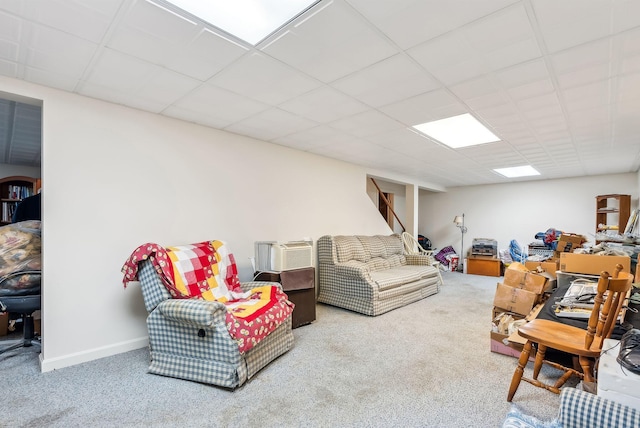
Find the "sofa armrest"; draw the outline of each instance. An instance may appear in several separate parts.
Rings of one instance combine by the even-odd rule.
[[[225,323],[226,311],[225,305],[219,302],[208,301],[196,299],[172,299],[161,302],[156,308],[165,318],[180,322],[189,324],[200,327],[210,327],[219,322]]]
[[[406,261],[408,265],[431,265],[435,260],[434,258],[428,255],[424,254],[407,254],[406,256],[405,254]]]
[[[339,263],[334,265],[335,271],[337,275],[349,277],[359,278],[367,280],[370,280],[369,269],[364,265],[355,265],[349,264]]]

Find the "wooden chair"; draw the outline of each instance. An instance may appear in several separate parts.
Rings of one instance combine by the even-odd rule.
[[[521,326],[518,330],[519,334],[527,340],[520,357],[510,385],[507,401],[511,402],[522,379],[533,385],[560,394],[560,388],[573,374],[588,382],[594,382],[594,361],[599,357],[604,339],[610,337],[628,292],[631,287],[633,276],[629,273],[621,272],[622,267],[619,263],[611,278],[608,272],[602,272],[598,281],[597,292],[594,305],[588,323],[587,330],[580,328],[549,320],[535,319]],[[545,359],[545,354],[548,347],[571,354],[578,357],[582,372]],[[538,378],[543,362],[565,372],[553,385],[543,384]],[[528,362],[533,343],[537,343],[537,351],[533,371],[533,379],[523,377],[525,367]]]
[[[438,276],[439,282],[442,286],[443,280],[440,270],[441,263],[433,257],[433,250],[426,250],[420,245],[418,241],[414,236],[409,233],[405,231],[401,236],[404,248],[405,254],[420,254],[429,256],[430,260],[429,264],[437,269]]]

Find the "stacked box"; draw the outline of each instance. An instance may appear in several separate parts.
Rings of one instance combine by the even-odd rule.
[[[548,285],[551,275],[529,271],[522,263],[514,262],[505,270],[503,282],[498,282],[494,298],[493,321],[491,336],[491,351],[515,357],[519,357],[524,342],[519,343],[508,340],[510,334],[496,321],[501,313],[507,313],[515,321],[532,319],[542,305],[544,293],[548,291]],[[534,356],[533,351],[530,358]]]
[[[535,261],[525,261],[525,267],[530,271],[537,271],[539,267],[539,269],[549,274],[554,278],[558,277],[555,272],[559,270],[560,261],[557,259],[549,260],[541,262]]]
[[[584,236],[576,234],[568,233],[562,233],[558,241],[554,255],[555,258],[559,258],[561,253],[568,253],[573,252],[576,248],[580,248],[586,240]]]
[[[531,311],[536,304],[543,301],[549,278],[544,275],[528,271],[526,267],[518,262],[514,262],[505,270],[503,282],[498,283],[494,300],[495,307],[526,316]]]

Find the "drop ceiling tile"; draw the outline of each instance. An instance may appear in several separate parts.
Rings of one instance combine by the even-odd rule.
[[[407,49],[420,43],[446,33],[516,2],[513,0],[484,0],[480,2],[465,2],[451,1],[445,2],[432,0],[426,1],[404,0],[395,0],[391,2],[363,0],[346,0],[355,8],[384,32],[389,37],[403,49]]]
[[[177,53],[171,58],[167,60],[167,66],[173,70],[178,72],[200,80],[205,81],[224,68],[248,52],[248,48],[238,44],[208,29],[204,28],[197,35],[197,36],[186,45],[181,47]]]
[[[549,58],[554,70],[560,74],[578,70],[587,67],[599,64],[607,64],[611,60],[612,52],[612,41],[609,39],[603,39],[581,45],[550,55]]]
[[[600,81],[577,87],[573,87],[562,90],[561,95],[565,103],[567,111],[575,110],[588,109],[601,106],[607,106],[610,102],[610,80]]]
[[[160,103],[144,99],[136,96],[131,92],[120,89],[116,90],[112,87],[104,86],[92,83],[84,83],[80,92],[82,95],[107,101],[112,103],[119,104],[146,111],[157,112],[161,111],[165,106]]]
[[[537,119],[554,119],[558,121],[564,121],[564,113],[559,103],[553,104],[543,105],[538,108],[530,108],[522,111],[522,115],[529,121],[533,121]]]
[[[495,78],[506,88],[511,88],[521,86],[529,83],[546,79],[550,77],[550,74],[544,59],[535,59],[530,61],[529,61],[499,70],[495,72]]]
[[[517,104],[520,109],[525,111],[530,110],[538,110],[542,108],[556,108],[560,106],[559,101],[556,93],[546,93],[517,101]]]
[[[5,60],[1,58],[0,59],[0,74],[4,76],[13,77],[17,77],[18,73],[18,64],[15,62]]]
[[[21,37],[21,21],[16,17],[6,13],[0,12],[0,40],[10,41],[15,42],[19,42]]]
[[[500,85],[495,83],[493,79],[486,75],[471,79],[464,82],[453,85],[449,88],[456,96],[463,100],[467,100],[485,96],[490,96],[501,91]]]
[[[121,1],[100,1],[96,0],[84,1],[44,0],[28,0],[21,12],[33,21],[94,43],[99,43],[107,32],[111,21],[116,14]]]
[[[352,115],[367,110],[367,106],[327,86],[323,86],[284,103],[279,106],[281,108],[292,113],[320,123],[325,123],[333,121],[345,116]]]
[[[248,118],[237,122],[225,128],[226,130],[244,135],[252,136],[254,138],[267,141],[304,130],[316,127],[316,123],[307,119],[295,115],[277,108],[271,108]]]
[[[430,121],[460,114],[468,112],[464,106],[454,97],[449,92],[439,89],[379,108],[379,110],[406,125],[411,126]]]
[[[237,93],[271,105],[277,105],[319,87],[321,83],[290,67],[261,53],[254,52],[243,57],[209,80],[209,83],[222,87]]]
[[[610,64],[606,63],[601,64],[595,64],[584,68],[569,72],[562,73],[557,75],[559,87],[563,89],[576,86],[580,86],[598,81],[610,79],[612,70]]]
[[[174,103],[172,107],[176,107],[182,110],[190,111],[209,118],[212,123],[219,124],[215,127],[225,127],[266,110],[269,106],[242,96],[211,85],[203,85]],[[166,113],[170,115],[179,113],[180,112],[171,108]]]
[[[151,1],[143,0],[135,0],[135,1],[122,20],[121,25],[127,27],[138,30],[151,36],[156,39],[181,45],[188,43],[194,36],[198,30],[199,25],[195,22],[187,18],[185,18]]]
[[[0,58],[9,61],[16,62],[20,59],[18,57],[19,49],[18,45],[19,44],[4,40],[0,40]]]
[[[551,93],[555,91],[555,88],[551,79],[546,78],[542,80],[527,83],[520,86],[513,87],[508,90],[509,95],[516,101],[538,96],[538,95]]]
[[[96,44],[68,34],[61,31],[39,25],[35,25],[31,28],[28,51],[26,57],[26,65],[43,70],[47,70],[57,74],[66,75],[72,77],[78,77],[82,76],[93,57],[98,47]]]
[[[516,107],[511,103],[504,103],[502,104],[494,105],[492,106],[475,110],[475,113],[486,121],[490,123],[496,122],[497,123],[501,123],[498,121],[505,121],[505,123],[520,123],[520,120],[513,116],[517,111]]]
[[[532,5],[540,26],[548,51],[552,53],[587,42],[608,36],[610,32],[611,11],[609,2],[586,2],[578,0],[567,0],[560,2],[552,0],[536,0]]]
[[[613,31],[618,32],[624,31],[636,27],[640,26],[640,3],[633,1],[616,1],[611,5],[613,10],[612,17],[612,21]]]
[[[640,28],[635,28],[635,29],[621,33],[616,38],[617,43],[621,44],[621,50],[623,55],[634,54],[640,53]],[[637,24],[640,25],[640,23]]]
[[[201,112],[172,105],[164,109],[161,114],[165,116],[201,125],[218,129],[221,129],[227,126],[231,123],[228,119],[223,119],[212,116],[205,112]]]
[[[623,103],[637,101],[640,99],[640,73],[636,73],[623,76],[619,77],[618,96],[618,100]]]
[[[429,41],[410,49],[406,52],[441,82],[448,85],[452,85],[481,75],[491,71],[490,67],[482,61],[481,55],[461,32],[453,32]]]
[[[373,135],[390,131],[396,129],[405,129],[406,126],[375,110],[369,110],[328,123],[330,127],[334,128],[357,137],[362,138]]]
[[[151,75],[140,85],[139,89],[135,92],[135,96],[152,101],[156,102],[166,107],[198,87],[201,83],[196,80],[171,71],[166,69],[161,69]]]
[[[100,86],[106,88],[112,88],[116,91],[134,91],[143,84],[150,75],[158,70],[159,67],[131,56],[109,49],[103,49],[95,64],[88,74],[87,83]]]
[[[333,1],[293,25],[277,40],[266,45],[262,50],[275,58],[287,63],[320,80],[327,83],[359,70],[393,55],[398,52],[397,48],[381,35],[365,20],[342,2]]]
[[[311,148],[329,145],[343,144],[354,139],[354,137],[337,130],[326,125],[320,125],[315,127],[277,138],[273,139],[272,142],[301,150],[305,151]]]
[[[56,73],[49,70],[45,70],[29,67],[25,67],[24,78],[28,81],[42,85],[73,92],[79,81],[77,77],[72,77]]]
[[[501,90],[497,90],[491,93],[474,98],[464,100],[466,105],[475,111],[479,111],[489,109],[495,107],[501,107],[506,105],[510,105],[510,101],[508,93],[504,92]]]
[[[620,72],[624,74],[640,72],[640,54],[636,55],[629,55],[624,57],[621,62],[622,62]]]
[[[403,54],[398,54],[334,82],[331,86],[373,107],[378,107],[389,104],[438,88],[440,85],[419,66]]]

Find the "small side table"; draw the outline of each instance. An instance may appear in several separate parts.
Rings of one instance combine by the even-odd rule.
[[[295,306],[292,316],[292,328],[296,328],[313,322],[316,318],[315,274],[315,268],[311,267],[291,270],[275,272],[258,272],[255,277],[255,281],[264,281],[279,282],[291,301]]]
[[[498,277],[502,275],[502,264],[500,259],[492,256],[470,255],[467,260],[467,274],[481,275]]]

